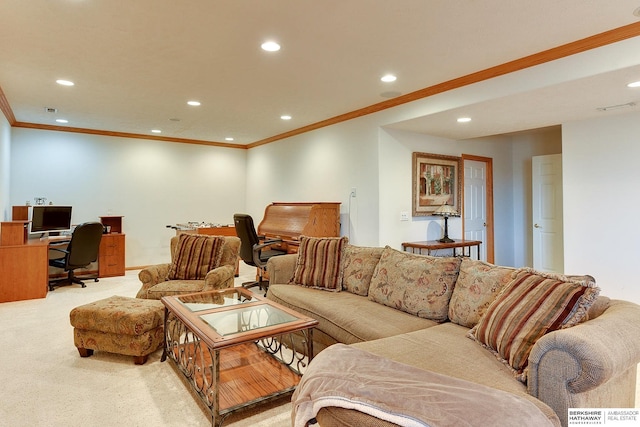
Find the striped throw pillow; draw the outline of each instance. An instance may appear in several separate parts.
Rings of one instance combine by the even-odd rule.
[[[348,237],[320,238],[301,236],[296,265],[294,271],[292,282],[298,284],[309,287],[334,291],[340,291],[342,287],[342,283],[344,250],[348,242]]]
[[[175,249],[173,260],[168,273],[167,280],[200,280],[204,279],[207,273],[219,266],[222,256],[225,239],[221,236],[198,235],[192,234],[181,234]]]
[[[597,297],[600,290],[593,281],[571,282],[567,277],[537,272],[527,268],[516,273],[513,280],[504,288],[488,308],[478,324],[470,331],[469,336],[493,352],[516,372],[521,381],[526,381],[526,369],[528,362],[528,357],[537,340],[547,333],[556,330],[573,326],[581,321]]]

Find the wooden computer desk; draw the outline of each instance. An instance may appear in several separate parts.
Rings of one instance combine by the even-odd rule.
[[[49,244],[48,240],[32,239],[23,244],[15,245],[0,245],[0,302],[5,302],[41,298],[45,298],[48,290],[48,250]]]
[[[49,244],[60,243],[70,240],[70,236],[59,236],[42,239],[28,239],[27,230],[28,220],[23,220],[0,222],[0,302],[6,302],[42,298],[46,297],[48,290],[49,268],[48,262],[49,258]]]

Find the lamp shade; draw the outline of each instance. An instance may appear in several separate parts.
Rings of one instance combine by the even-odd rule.
[[[433,215],[446,216],[444,217],[459,216],[461,215],[451,206],[446,203],[436,209],[433,213]]]

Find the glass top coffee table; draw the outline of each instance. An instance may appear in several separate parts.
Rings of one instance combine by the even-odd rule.
[[[313,328],[319,322],[243,288],[232,288],[223,290],[167,297],[161,298],[165,308],[164,336],[165,340],[162,360],[171,359],[210,412],[212,425],[220,426],[226,417],[232,412],[278,398],[293,391],[298,383],[303,369],[313,356]]]

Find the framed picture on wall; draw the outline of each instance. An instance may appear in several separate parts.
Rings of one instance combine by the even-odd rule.
[[[436,209],[443,204],[447,203],[460,213],[461,201],[461,183],[462,173],[461,168],[462,162],[460,157],[414,152],[412,156],[412,210],[413,216],[431,216]]]

